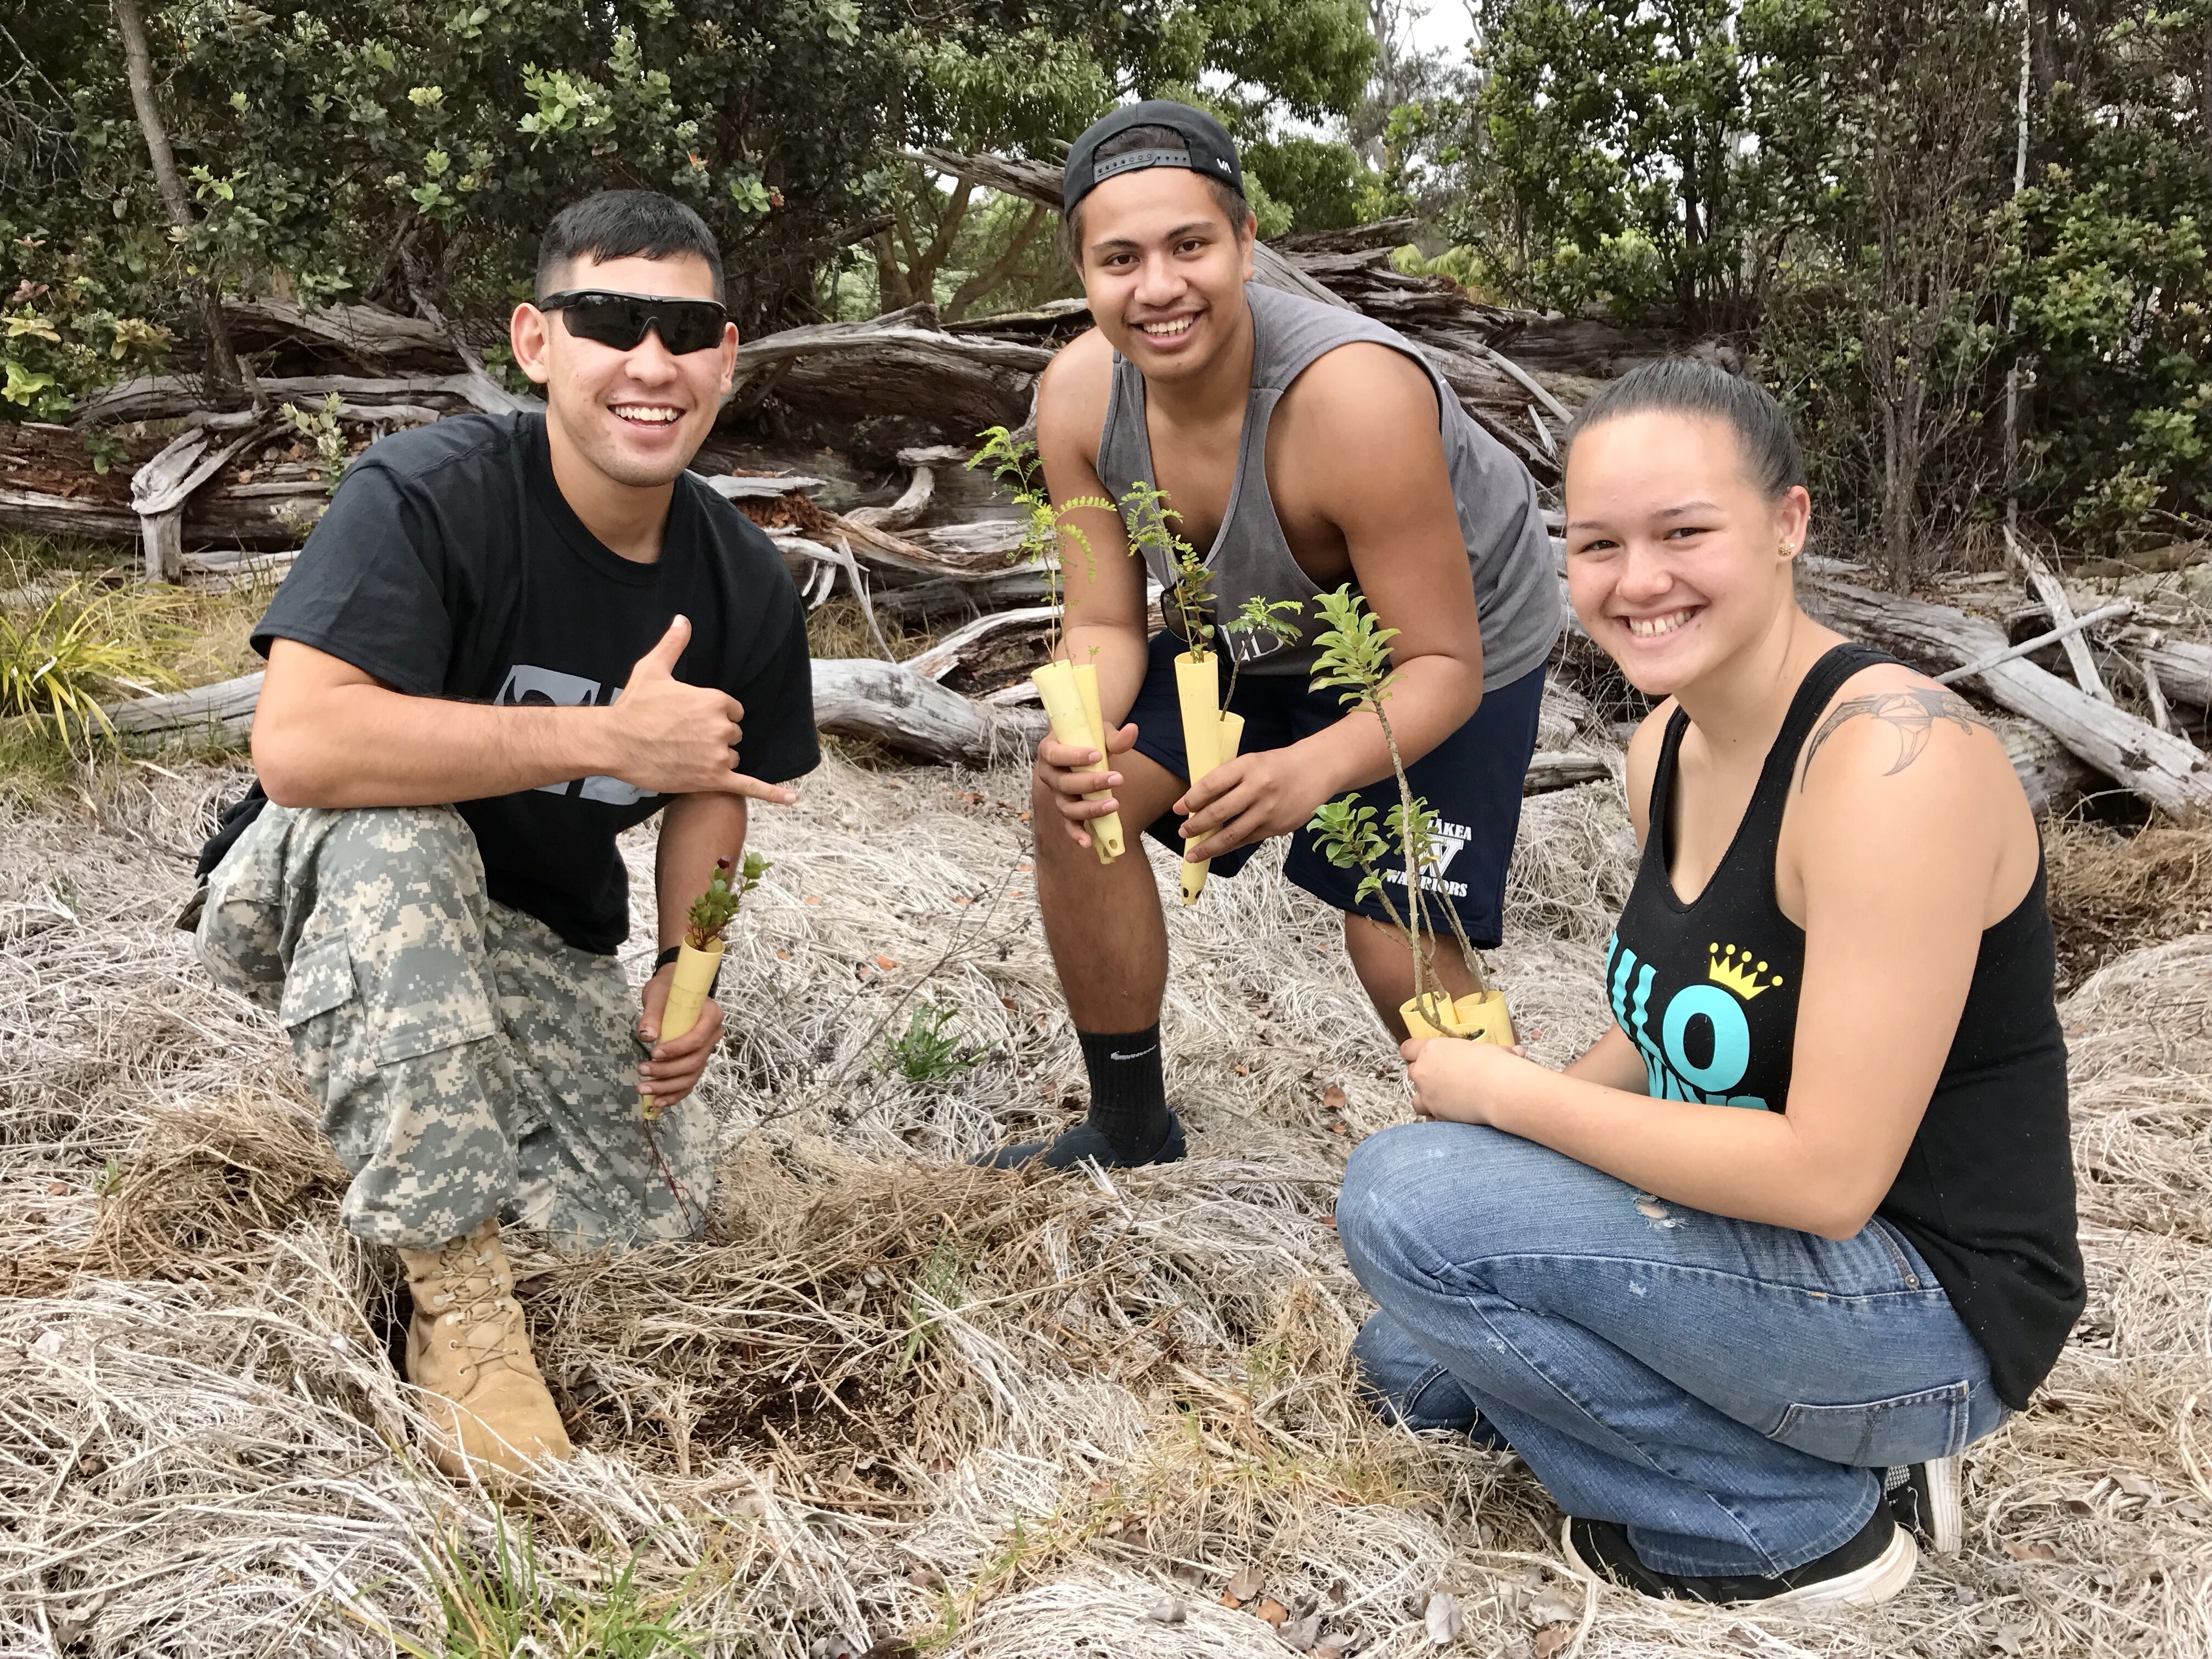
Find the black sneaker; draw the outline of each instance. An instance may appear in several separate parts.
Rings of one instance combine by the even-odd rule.
[[[1899,1525],[1912,1532],[1938,1554],[1955,1553],[1963,1542],[1963,1514],[1961,1493],[1961,1459],[1953,1456],[1911,1465],[1888,1468],[1884,1475],[1884,1497]]]
[[[1151,1152],[1133,1156],[1119,1148],[1089,1121],[1073,1127],[1049,1142],[1017,1144],[970,1160],[977,1167],[1014,1169],[1033,1164],[1049,1170],[1066,1170],[1088,1159],[1107,1168],[1129,1168],[1179,1161],[1186,1156],[1185,1137],[1178,1117],[1170,1110],[1165,1137]]]
[[[1643,1564],[1622,1528],[1610,1522],[1570,1516],[1563,1527],[1562,1545],[1569,1568],[1584,1579],[1620,1584],[1648,1597],[1720,1603],[1752,1602],[1802,1607],[1871,1605],[1893,1597],[1911,1578],[1918,1555],[1911,1534],[1898,1525],[1887,1505],[1878,1504],[1872,1516],[1853,1538],[1828,1553],[1780,1575],[1700,1577],[1662,1573]]]

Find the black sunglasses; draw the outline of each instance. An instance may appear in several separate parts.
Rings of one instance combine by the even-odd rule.
[[[566,311],[568,330],[574,335],[626,352],[640,345],[649,330],[658,332],[665,349],[679,356],[714,348],[721,343],[727,322],[727,311],[720,302],[698,299],[644,295],[594,289],[561,291],[535,302],[541,312]]]

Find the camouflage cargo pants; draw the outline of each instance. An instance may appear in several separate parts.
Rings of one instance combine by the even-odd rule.
[[[711,1177],[712,1124],[695,1102],[673,1109],[647,1133],[635,1091],[636,998],[616,960],[573,948],[533,916],[487,900],[477,842],[451,807],[356,810],[289,809],[269,805],[212,873],[196,937],[198,956],[217,981],[275,1007],[323,1114],[323,1128],[353,1177],[341,1214],[348,1231],[374,1242],[424,1249],[466,1232],[489,1215],[540,1229],[580,1249],[685,1236],[701,1217]]]

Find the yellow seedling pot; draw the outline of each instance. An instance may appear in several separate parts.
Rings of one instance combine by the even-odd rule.
[[[1032,672],[1031,678],[1039,691],[1054,739],[1066,745],[1095,749],[1103,758],[1095,765],[1079,769],[1103,774],[1109,770],[1094,666],[1055,659]],[[1125,849],[1124,835],[1118,811],[1091,820],[1087,828],[1100,863],[1109,863]],[[1087,793],[1085,799],[1107,799],[1111,791],[1103,789]]]
[[[1186,753],[1188,784],[1194,786],[1225,760],[1234,757],[1243,723],[1240,717],[1224,716],[1218,706],[1219,668],[1214,658],[1186,652],[1173,658]],[[1207,863],[1186,860],[1182,865],[1179,885],[1183,904],[1194,904],[1206,883]],[[1226,721],[1236,720],[1235,732],[1231,733]]]
[[[1218,714],[1216,732],[1216,763],[1224,763],[1238,754],[1244,722],[1243,716],[1226,711]],[[1182,901],[1186,906],[1195,903],[1206,884],[1211,860],[1184,860],[1180,866],[1180,887]]]
[[[668,1041],[687,1035],[695,1026],[710,993],[723,953],[723,941],[717,939],[708,951],[698,951],[686,941],[680,945],[672,984],[664,1009],[659,1040]],[[641,1089],[641,1110],[647,1120],[657,1119],[662,1109],[649,1091]]]
[[[1431,1000],[1446,1028],[1441,1030],[1423,1015],[1419,1000],[1411,1000],[1401,1005],[1401,1012],[1412,1038],[1431,1038],[1449,1036],[1512,1047],[1517,1041],[1504,994],[1495,990],[1468,994],[1449,1003],[1439,994]]]

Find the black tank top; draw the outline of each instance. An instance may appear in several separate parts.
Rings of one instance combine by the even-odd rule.
[[[2065,1046],[2054,1005],[2055,952],[2041,859],[2033,887],[2012,913],[1983,933],[1966,1001],[1947,1060],[1909,1152],[1877,1215],[1914,1244],[1987,1357],[1997,1395],[2017,1410],[2051,1369],[2084,1302],[2069,1138]],[[1774,872],[1784,813],[1802,744],[1841,684],[1867,666],[1895,659],[1863,645],[1843,644],[1825,653],[1798,687],[1734,839],[1696,902],[1680,902],[1671,884],[1670,813],[1686,714],[1677,710],[1667,727],[1652,785],[1646,843],[1634,886],[1606,954],[1606,988],[1615,1018],[1644,1058],[1651,1097],[1786,1111],[1805,935],[1778,908]]]

